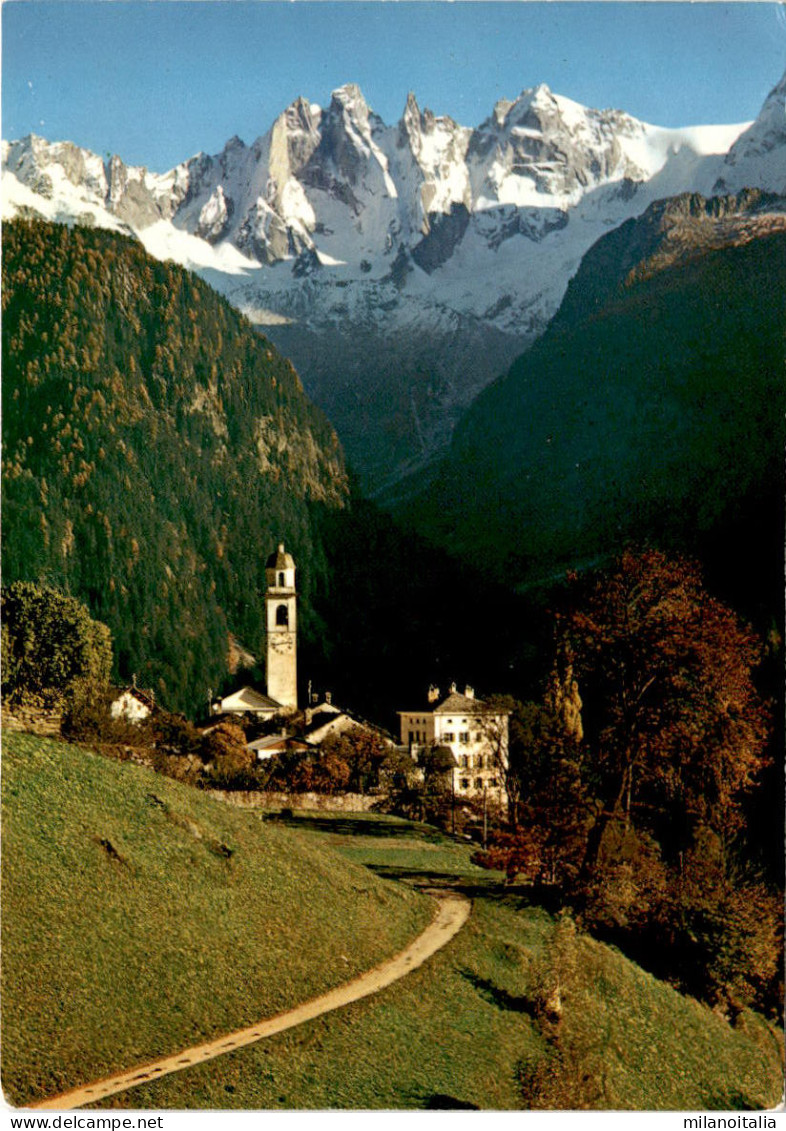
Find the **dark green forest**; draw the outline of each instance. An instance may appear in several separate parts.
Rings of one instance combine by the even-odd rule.
[[[783,536],[784,332],[786,325],[786,234],[768,234],[740,246],[688,248],[689,254],[648,272],[628,273],[655,244],[632,223],[600,241],[586,257],[558,315],[545,335],[473,404],[457,430],[450,451],[430,489],[403,516],[416,528],[477,564],[490,565],[497,577],[526,585],[604,560],[633,540],[699,556],[709,582],[740,609],[765,624],[780,611]]]
[[[262,647],[265,557],[282,540],[297,553],[303,595],[301,625],[304,640],[319,638],[323,631],[311,612],[310,592],[328,568],[317,526],[323,513],[341,509],[348,501],[348,485],[340,443],[325,416],[308,401],[293,367],[213,290],[181,268],[152,260],[135,241],[103,231],[15,221],[3,228],[3,583],[23,580],[44,583],[79,597],[112,630],[117,678],[136,676],[171,708],[192,710],[226,680],[230,631],[258,655]]]

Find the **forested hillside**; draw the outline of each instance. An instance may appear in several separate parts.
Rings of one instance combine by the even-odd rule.
[[[214,291],[183,269],[151,259],[135,241],[102,231],[20,221],[3,225],[3,581],[41,581],[80,596],[113,633],[118,676],[135,674],[171,708],[192,709],[226,678],[230,632],[259,655],[263,628],[264,558],[282,540],[297,556],[302,593],[300,626],[304,640],[321,635],[311,611],[310,593],[327,569],[318,527],[320,515],[344,507],[349,493],[341,448],[329,421],[307,400],[293,367]]]
[[[784,436],[784,326],[786,322],[786,234],[777,230],[749,232],[734,246],[669,246],[660,263],[652,260],[655,244],[645,239],[637,251],[630,246],[638,231],[634,225],[601,241],[582,266],[563,304],[576,316],[560,315],[543,338],[475,402],[460,426],[434,486],[408,510],[411,522],[436,540],[513,582],[532,582],[614,552],[633,539],[689,551],[704,559],[708,577],[722,575],[722,590],[743,608],[762,598],[766,579],[771,614],[780,608],[779,583],[782,552],[782,455]],[[650,257],[645,270],[632,271],[643,253]]]

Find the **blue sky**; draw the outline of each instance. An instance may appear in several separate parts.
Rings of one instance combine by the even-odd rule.
[[[70,139],[99,153],[117,152],[127,161],[163,171],[201,149],[215,154],[234,133],[251,143],[297,95],[326,106],[333,88],[350,81],[359,83],[370,105],[389,124],[399,119],[410,89],[421,104],[467,125],[478,125],[500,97],[514,97],[523,89],[545,81],[554,91],[595,107],[617,107],[656,124],[668,126],[743,121],[753,117],[786,68],[786,21],[783,5],[767,3],[694,3],[494,2],[289,0],[201,0],[126,2],[122,0],[12,0],[3,4],[3,138],[12,139],[34,131],[52,140]]]

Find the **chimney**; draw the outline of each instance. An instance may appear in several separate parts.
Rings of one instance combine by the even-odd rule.
[[[332,692],[326,690],[325,695],[325,700],[326,704],[331,705],[332,703]]]
[[[457,687],[455,682],[451,682],[449,690],[451,695],[452,694],[456,693]]]
[[[466,698],[474,699],[475,695],[474,688],[469,685],[466,685],[464,694]]]
[[[440,695],[439,689],[435,684],[431,684],[428,690],[428,703],[430,704],[435,702],[439,699]]]

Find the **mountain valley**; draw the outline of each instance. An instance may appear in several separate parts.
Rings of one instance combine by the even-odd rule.
[[[296,545],[307,582],[302,627],[309,670],[384,718],[393,709],[387,679],[394,674],[413,690],[432,677],[452,679],[467,653],[485,659],[469,678],[503,689],[531,678],[540,635],[538,589],[636,539],[698,554],[741,609],[748,590],[759,592],[764,625],[775,609],[781,542],[782,363],[786,81],[780,81],[750,125],[663,131],[617,111],[589,111],[541,86],[503,103],[475,131],[421,109],[411,95],[398,126],[386,127],[351,84],[335,92],[327,111],[299,98],[251,147],[234,138],[217,157],[198,156],[162,176],[38,137],[4,144],[3,214],[44,215],[74,229],[45,228],[47,252],[24,247],[37,226],[9,224],[4,294],[6,575],[71,584],[116,634],[122,677],[141,672],[174,704],[192,705],[229,676],[227,639],[259,655],[260,561],[281,536]],[[137,607],[180,626],[187,608],[205,601],[209,659],[161,626],[153,642],[139,637]],[[482,647],[484,621],[456,622],[454,605],[468,589],[485,593],[504,628],[492,656]],[[246,315],[238,318],[207,288],[154,258],[173,258],[192,268]],[[356,478],[350,489],[337,436],[298,389],[299,376],[334,424]],[[362,641],[352,626],[361,592],[368,630]],[[162,529],[172,542],[139,566]],[[170,454],[153,462],[145,444],[152,435]],[[767,562],[767,588],[749,585],[762,562]],[[55,414],[60,451],[46,447]],[[359,498],[372,493],[396,521]],[[181,654],[190,658],[192,677],[176,672]],[[41,264],[41,281],[24,268],[26,259]],[[177,483],[195,483],[182,500]]]
[[[615,553],[626,541],[648,541],[713,559],[737,602],[756,594],[774,616],[778,607],[778,575],[782,544],[783,377],[786,276],[786,217],[783,199],[750,193],[722,198],[681,197],[658,204],[600,240],[585,257],[547,333],[474,403],[455,433],[449,453],[426,490],[399,510],[399,515],[472,562],[494,563],[493,574],[526,587],[551,573]],[[744,520],[749,533],[744,545],[730,535]],[[766,572],[766,599],[760,586]]]
[[[783,131],[785,85],[780,81],[754,123],[675,130],[650,126],[618,110],[591,110],[539,86],[497,103],[489,117],[474,130],[420,107],[411,94],[399,123],[389,127],[371,110],[353,83],[337,89],[326,110],[300,97],[250,146],[233,137],[218,156],[199,154],[161,176],[68,144],[32,137],[4,144],[3,215],[36,213],[51,219],[97,224],[137,235],[151,254],[197,270],[293,359],[310,393],[331,416],[364,489],[392,502],[408,492],[407,476],[419,476],[447,447],[454,427],[474,398],[544,331],[586,251],[606,232],[645,212],[653,202],[679,193],[728,194],[750,186],[780,193],[786,182]]]

